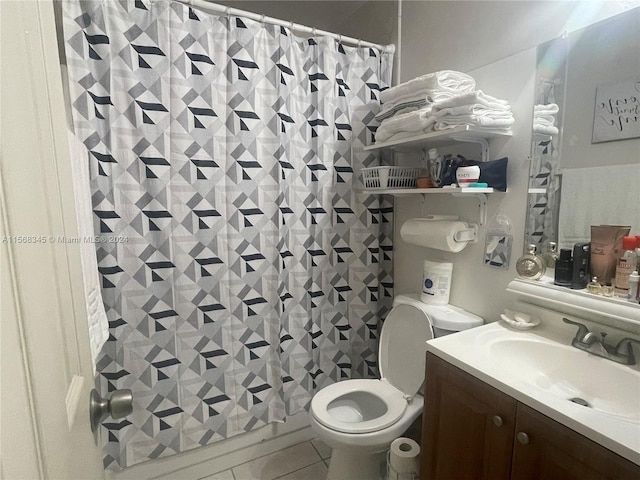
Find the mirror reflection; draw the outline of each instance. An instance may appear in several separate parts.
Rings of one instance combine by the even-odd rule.
[[[640,234],[640,7],[634,9],[539,46],[537,56],[536,88],[533,125],[528,211],[525,245],[534,244],[541,253],[551,241],[557,243],[559,248],[572,248],[575,243],[590,241],[590,225],[629,225],[633,234]]]

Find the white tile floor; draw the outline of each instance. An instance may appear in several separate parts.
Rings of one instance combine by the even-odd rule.
[[[326,480],[328,463],[331,453],[331,449],[319,439],[313,439],[236,466],[228,470],[205,477],[200,480]]]

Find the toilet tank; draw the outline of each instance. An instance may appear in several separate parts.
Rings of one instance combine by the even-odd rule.
[[[402,304],[410,305],[423,311],[429,318],[433,327],[434,337],[438,337],[479,326],[484,324],[484,319],[461,308],[451,305],[434,305],[423,303],[420,299],[420,294],[415,294],[397,295],[394,299],[393,304],[394,306]]]

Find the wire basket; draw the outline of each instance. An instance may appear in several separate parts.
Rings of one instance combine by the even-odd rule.
[[[415,188],[417,178],[426,175],[426,170],[420,168],[416,168],[393,166],[380,166],[367,168],[362,169],[365,189],[408,188]]]

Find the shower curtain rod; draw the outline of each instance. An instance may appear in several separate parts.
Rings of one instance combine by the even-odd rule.
[[[268,23],[284,27],[303,33],[308,33],[315,35],[327,36],[338,40],[339,42],[351,44],[360,47],[368,47],[375,48],[385,53],[394,53],[395,47],[393,44],[385,46],[330,32],[279,19],[213,3],[206,0],[176,0],[182,3],[204,10],[210,13],[221,13],[228,15],[240,16],[264,23]]]

